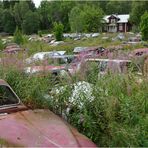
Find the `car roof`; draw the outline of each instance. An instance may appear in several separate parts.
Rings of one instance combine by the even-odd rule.
[[[87,61],[91,61],[98,62],[96,61],[105,62],[114,62],[118,63],[125,62],[131,62],[131,60],[127,60],[113,59],[105,59],[93,58],[89,58],[85,60]]]
[[[36,55],[42,55],[51,54],[51,55],[55,53],[59,54],[60,55],[64,55],[66,51],[51,51],[47,52],[40,52],[33,54]]]
[[[49,58],[67,58],[76,57],[76,55],[53,55],[49,56]]]
[[[9,86],[7,82],[5,80],[1,79],[0,80],[0,85],[5,85]]]

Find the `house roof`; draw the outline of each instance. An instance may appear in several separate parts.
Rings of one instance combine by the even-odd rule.
[[[129,19],[129,14],[117,15],[113,14],[113,16],[119,18],[119,21],[116,23],[127,23]],[[105,23],[109,23],[109,19],[108,18],[112,15],[106,15],[104,18],[104,20],[107,22]]]

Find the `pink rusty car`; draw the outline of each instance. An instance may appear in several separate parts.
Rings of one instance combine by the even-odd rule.
[[[5,146],[34,147],[96,147],[96,145],[83,135],[80,134],[76,129],[72,127],[62,119],[50,111],[41,109],[31,110],[24,106],[18,97],[12,89],[4,80],[0,80],[0,148],[1,146]]]
[[[147,75],[147,70],[145,68],[146,64],[147,66],[148,60],[148,48],[138,48],[140,49],[136,49],[130,52],[129,55],[129,59],[131,59],[135,61],[141,68],[143,72],[144,75]]]
[[[79,56],[84,57],[88,57],[86,58],[91,57],[99,57],[106,56],[104,57],[109,56],[107,55],[111,52],[109,50],[103,47],[89,47],[84,50],[78,53]]]
[[[140,49],[136,49],[132,51],[129,55],[131,57],[140,57],[146,55],[148,55],[148,48],[138,48]]]

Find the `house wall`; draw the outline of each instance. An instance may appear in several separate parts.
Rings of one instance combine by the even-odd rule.
[[[128,27],[127,28],[127,32],[131,31],[132,29],[132,23],[131,25],[128,21],[127,25]]]
[[[113,16],[112,16],[108,18],[109,20],[109,24],[113,23],[110,21],[113,19],[115,19],[115,22],[117,22],[117,18]]]
[[[117,26],[117,32],[125,32],[125,23],[118,23]],[[122,31],[120,28],[120,24],[122,27]]]

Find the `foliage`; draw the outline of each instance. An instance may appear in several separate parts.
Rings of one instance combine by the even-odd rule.
[[[1,38],[0,39],[0,51],[3,50],[4,46]]]
[[[77,33],[83,32],[84,28],[83,29],[84,25],[84,20],[83,11],[77,6],[75,7],[70,11],[69,18],[70,25],[71,27],[71,31],[74,32],[79,32]]]
[[[116,147],[139,146],[147,146],[147,133],[146,135],[147,125],[144,123],[148,122],[146,117],[148,104],[146,103],[148,87],[146,84],[148,80],[144,80],[140,85],[132,74],[128,75],[114,75],[110,74],[103,77],[97,81],[92,78],[91,80],[92,88],[92,94],[90,95],[94,97],[93,101],[87,100],[87,94],[85,97],[83,93],[79,94],[79,98],[81,99],[80,104],[74,105],[69,105],[71,110],[69,114],[66,114],[69,122],[73,125],[78,128],[79,131],[91,138],[94,142],[100,146],[106,147],[111,146]],[[66,106],[69,101],[71,95],[71,91],[70,84],[67,84],[67,87],[60,93],[55,94],[53,99],[55,105],[50,108],[57,111],[60,107],[59,113],[64,113]],[[92,77],[94,76],[93,71],[91,71]],[[78,108],[79,105],[83,107]],[[87,78],[84,80],[87,81]],[[65,104],[62,103],[65,102]]]
[[[3,21],[2,23],[3,19],[2,21],[3,11],[3,10],[4,9],[0,8],[0,17],[1,15],[0,20],[0,31],[4,30],[3,29]]]
[[[71,31],[74,32],[97,32],[101,30],[102,23],[103,13],[102,9],[98,7],[88,5],[88,4],[84,5],[83,7],[79,7],[77,6],[72,9],[69,15],[69,20],[71,28]]]
[[[54,35],[57,41],[61,41],[63,38],[63,31],[64,27],[63,24],[55,22],[54,25]]]
[[[20,1],[20,2],[15,4],[14,9],[14,14],[15,20],[17,24],[17,25],[20,29],[22,26],[21,26],[23,22],[24,18],[26,14],[29,10],[29,6],[27,2],[28,1]]]
[[[42,31],[40,30],[39,29],[38,34],[41,38],[42,36]]]
[[[148,147],[147,138],[147,120],[148,106],[147,102],[148,94],[147,95],[148,89],[148,79],[141,76],[140,78],[130,73],[126,75],[109,74],[103,77],[98,78],[98,73],[96,70],[97,65],[90,65],[90,69],[87,69],[86,73],[87,74],[83,73],[83,79],[81,76],[77,75],[71,79],[65,79],[67,80],[59,79],[58,85],[49,75],[45,77],[30,76],[23,73],[22,69],[16,69],[22,67],[20,66],[12,67],[0,66],[0,77],[8,81],[17,94],[26,105],[32,108],[48,108],[61,116],[66,114],[67,119],[69,123],[75,126],[79,131],[87,136],[95,142],[99,146],[106,147],[110,146],[115,147],[126,147],[130,146],[135,147]],[[72,52],[71,48],[72,49],[76,46],[91,46],[101,44],[103,40],[101,40],[102,36],[98,36],[100,37],[82,41],[67,41],[65,45],[55,47],[51,47],[47,44],[40,42],[32,42],[25,44],[25,48],[30,48],[29,52],[33,53],[39,51],[41,46],[47,51],[54,50],[61,50],[65,49]],[[69,106],[70,98],[72,94],[73,84],[82,80],[90,83],[92,88],[92,95],[94,99],[90,101],[90,99],[83,92],[78,95],[80,95],[81,103],[78,99],[77,105]],[[50,89],[61,87],[66,88],[59,93],[52,94]],[[108,46],[116,43],[116,42],[110,41],[102,45]],[[67,106],[71,108],[70,113],[66,112]],[[112,38],[114,34],[110,34],[110,38]],[[77,106],[83,104],[81,108]],[[48,98],[44,97],[47,93]],[[127,48],[133,49],[133,46]],[[140,84],[139,79],[142,79],[141,83]],[[134,48],[138,47],[135,44]]]
[[[12,34],[14,31],[16,26],[14,17],[12,13],[11,14],[11,10],[4,9],[6,10],[3,11],[2,18],[2,25],[5,32],[10,33]]]
[[[37,18],[39,21],[39,25],[38,29],[41,30],[48,30],[52,32],[54,27],[54,25],[53,27],[54,22],[61,22],[64,26],[64,32],[71,32],[69,31],[76,32],[81,32],[83,31],[88,32],[92,31],[93,32],[97,32],[101,26],[100,25],[101,18],[103,14],[129,14],[130,12],[131,18],[130,16],[130,21],[137,26],[139,26],[141,20],[140,18],[148,8],[148,4],[147,1],[137,2],[139,1],[118,1],[120,0],[114,1],[109,0],[101,1],[47,1],[42,1],[39,7],[40,8],[35,8],[35,6],[32,0],[24,1],[18,1],[6,0],[0,2],[0,12],[2,15],[1,19],[0,17],[0,29],[3,31],[10,33],[14,33],[14,32],[16,25],[21,29],[23,24],[26,19],[26,15],[29,11],[34,12],[38,15]],[[29,31],[28,29],[27,34],[31,34],[33,32],[28,32]],[[4,21],[1,21],[2,17]],[[97,27],[98,24],[98,29]]]
[[[141,17],[144,13],[144,12],[148,10],[148,1],[133,1],[132,4],[132,9],[130,15],[130,21],[137,26],[139,26],[139,25],[141,21]]]
[[[17,26],[14,34],[14,42],[18,44],[23,44],[24,40],[23,41],[23,36],[21,32],[18,28]]]
[[[24,33],[28,34],[37,33],[39,28],[39,18],[37,13],[35,12],[28,11],[25,16],[23,21],[22,28]]]
[[[32,0],[28,0],[26,1],[28,4],[29,8],[31,11],[35,11],[36,9],[34,2]]]
[[[87,32],[99,32],[101,30],[102,26],[102,24],[103,12],[101,8],[93,6],[85,5],[83,9],[84,16],[83,20],[84,18],[84,22],[85,28],[83,29]]]
[[[38,9],[38,11],[40,19],[40,25],[41,29],[49,29],[49,28],[51,24],[51,11],[49,1],[41,1],[41,3]]]
[[[147,83],[148,79],[143,79],[142,83],[138,83],[136,79],[132,74],[123,76],[124,75],[114,75],[110,74],[103,77],[97,81],[89,78],[92,82],[92,95],[95,98],[91,101],[84,101],[88,98],[82,94],[80,94],[80,99],[83,95],[83,100],[81,100],[82,107],[78,109],[78,106],[73,106],[72,111],[70,111],[70,114],[67,114],[68,120],[71,124],[78,128],[79,131],[87,136],[93,140],[97,145],[102,146],[125,147],[130,146],[143,147],[141,146],[147,147],[147,116],[147,111],[148,105],[146,101],[148,88]],[[46,108],[48,107],[52,110],[58,113],[62,114],[65,110],[70,98],[72,89],[71,90],[72,81],[60,81],[58,85],[64,87],[67,85],[66,89],[60,93],[58,93],[53,96],[55,98],[43,99],[44,94],[50,93],[49,90],[53,88],[52,78],[51,80],[50,77],[46,77],[27,76],[22,72],[15,69],[7,69],[1,68],[0,73],[1,78],[5,78],[12,87],[24,103],[28,106],[34,108]],[[79,81],[79,79],[73,79],[73,82]],[[87,76],[84,80],[87,81]],[[94,75],[92,71],[92,77]]]
[[[106,14],[110,15],[111,14],[129,14],[129,13],[131,9],[131,7],[132,1],[121,1],[118,0],[114,1],[109,1],[106,5]]]
[[[44,95],[47,91],[48,87],[48,79],[44,77],[29,77],[26,75],[21,71],[13,67],[13,68],[6,69],[8,68],[2,68],[1,66],[0,75],[1,78],[6,80],[12,87],[17,94],[26,105],[32,108],[39,107],[37,108],[43,107],[44,103],[43,98],[42,100],[43,93]]]
[[[142,33],[142,39],[144,40],[148,40],[148,12],[146,11],[141,17],[140,29]]]

